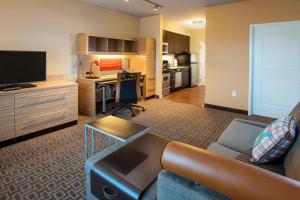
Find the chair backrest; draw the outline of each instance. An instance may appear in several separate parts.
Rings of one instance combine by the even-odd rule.
[[[132,103],[140,101],[141,96],[141,92],[140,81],[141,73],[137,73],[121,72],[123,73],[118,73],[117,78],[116,97],[116,103]]]
[[[297,180],[300,181],[300,139],[299,135],[300,133],[300,101],[294,108],[291,112],[290,115],[294,115],[296,120],[297,125],[298,135],[295,142],[285,157],[284,161],[285,175],[289,177]]]

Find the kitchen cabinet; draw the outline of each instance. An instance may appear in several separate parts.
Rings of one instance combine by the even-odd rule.
[[[190,69],[188,68],[182,68],[182,87],[189,87],[190,85]]]
[[[168,42],[167,39],[167,31],[163,30],[163,42]]]
[[[186,53],[190,51],[190,37],[185,35],[180,34],[168,31],[163,31],[163,42],[167,42],[168,44],[168,50],[169,54],[173,54]]]
[[[175,54],[175,37],[174,33],[167,31],[166,34],[166,40],[168,44],[168,53],[171,54]]]
[[[190,52],[190,38],[189,36],[181,35],[181,51],[187,53],[185,52]]]
[[[174,33],[174,42],[175,54],[182,53],[182,36],[180,34]]]

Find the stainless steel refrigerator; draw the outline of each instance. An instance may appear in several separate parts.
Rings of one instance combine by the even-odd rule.
[[[198,55],[196,54],[191,54],[190,57],[191,74],[191,87],[194,87],[198,85]]]

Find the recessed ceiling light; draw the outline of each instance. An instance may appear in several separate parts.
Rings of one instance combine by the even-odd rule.
[[[125,2],[129,2],[129,0],[124,0]]]

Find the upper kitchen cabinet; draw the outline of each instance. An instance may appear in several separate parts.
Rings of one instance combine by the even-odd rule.
[[[181,35],[181,51],[184,52],[190,52],[190,38],[189,36]]]
[[[174,54],[185,53],[190,51],[190,37],[188,36],[164,30],[163,33],[163,42],[167,42],[168,44],[168,53],[170,54]]]
[[[163,42],[167,42],[167,31],[163,30]]]
[[[175,33],[174,36],[174,42],[175,54],[182,53],[182,36],[179,34]]]
[[[168,44],[168,50],[169,54],[175,54],[175,34],[171,32],[167,31],[166,34],[166,41]]]

